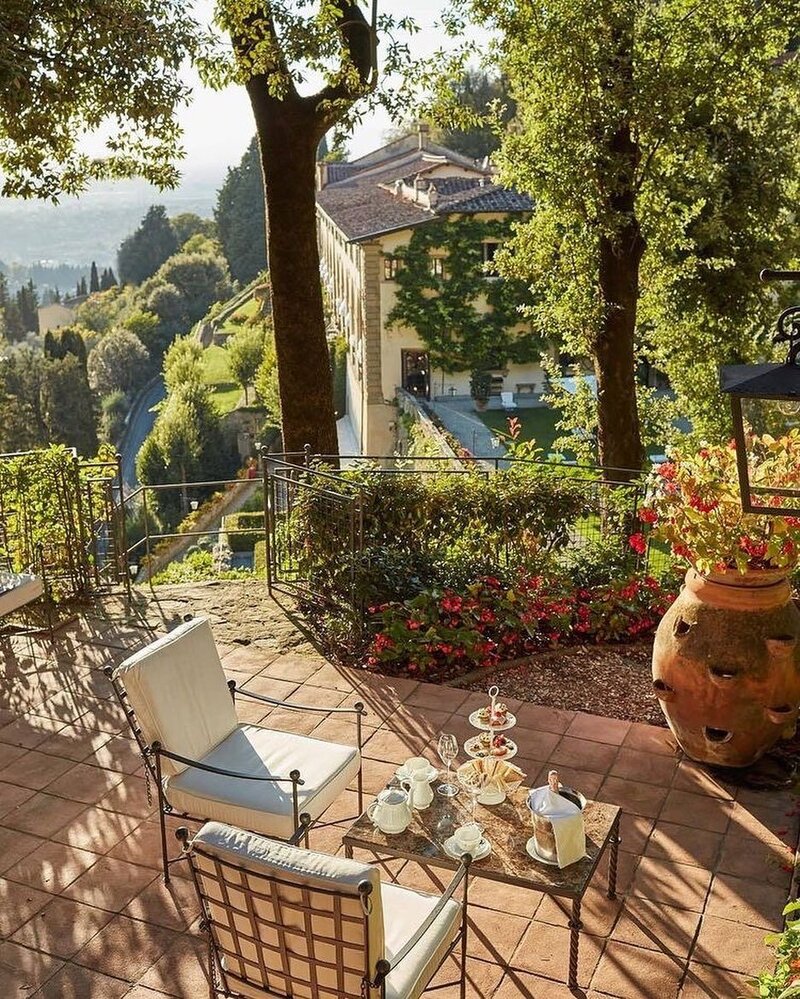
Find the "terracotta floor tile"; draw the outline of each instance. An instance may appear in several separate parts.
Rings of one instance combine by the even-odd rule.
[[[518,725],[538,730],[562,734],[566,732],[575,716],[575,712],[551,708],[533,704],[524,703],[517,713],[517,719]]]
[[[631,722],[578,712],[566,731],[566,735],[574,737],[592,740],[617,746],[622,744],[631,727]]]
[[[163,877],[158,877],[140,892],[124,909],[124,914],[147,922],[177,930],[187,930],[200,916],[200,905],[193,882],[189,878],[175,875],[177,868],[173,868],[169,886],[164,885]],[[188,869],[184,869],[185,874],[189,874]]]
[[[98,807],[114,812],[123,814],[142,819],[146,818],[156,812],[157,808],[153,794],[153,803],[148,802],[145,780],[140,777],[133,774],[126,776],[97,802]]]
[[[608,899],[604,888],[590,886],[582,900],[581,915],[584,931],[595,936],[607,936],[614,925],[622,908],[622,900],[618,897],[613,900]],[[571,900],[554,896],[544,895],[535,915],[536,921],[561,926],[567,926],[570,918],[571,910]]]
[[[73,958],[76,963],[134,983],[173,945],[178,937],[173,931],[121,915],[115,915]]]
[[[26,749],[20,746],[16,746],[9,743],[4,743],[0,742],[0,769],[4,769],[20,757],[26,754]]]
[[[96,729],[80,725],[68,725],[63,727],[56,733],[50,736],[38,746],[40,752],[79,762],[96,753],[106,743],[112,738],[111,734],[97,731]]]
[[[558,983],[551,980],[514,969],[507,969],[498,988],[493,995],[493,999],[573,999],[577,996],[586,996],[584,991],[573,992],[564,984]]]
[[[55,733],[64,727],[64,722],[56,721],[50,718],[32,714],[28,714],[0,728],[0,742],[31,749],[36,748],[47,740]]]
[[[358,796],[355,791],[345,790],[338,797],[326,810],[322,816],[322,822],[331,823],[350,826],[362,814],[358,806]]]
[[[673,789],[729,800],[734,797],[736,788],[708,770],[702,765],[684,757],[679,763],[673,782]]]
[[[511,962],[513,968],[566,983],[568,975],[568,961],[570,932],[566,928],[538,922],[533,920],[513,955]],[[600,940],[585,933],[580,934],[578,981],[582,985],[587,987],[598,963],[602,947]]]
[[[729,832],[724,838],[717,868],[719,872],[731,874],[751,880],[764,882],[787,888],[791,880],[794,861],[794,852],[791,847],[777,841],[770,843],[757,843],[745,836],[734,835]]]
[[[569,736],[564,736],[550,755],[550,759],[553,764],[569,766],[579,770],[586,770],[597,773],[604,774],[609,771],[617,755],[618,747],[588,740],[579,739]]]
[[[699,913],[666,905],[647,899],[631,895],[625,899],[624,906],[611,935],[614,940],[645,949],[667,953],[680,958],[686,958],[692,946],[700,918]]]
[[[770,844],[775,844],[780,841],[794,848],[797,842],[797,820],[786,815],[786,810],[781,808],[777,809],[749,804],[743,804],[737,801],[733,803],[728,831],[729,834],[740,836]]]
[[[719,833],[726,831],[731,817],[732,803],[727,800],[675,789],[669,792],[660,816],[662,821],[672,822]]]
[[[755,881],[742,879],[729,874],[717,874],[712,881],[710,894],[705,910],[707,914],[770,930],[779,930],[783,923],[781,912],[786,900],[786,889],[780,887]]]
[[[687,825],[683,825],[658,819],[644,851],[647,856],[658,857],[713,870],[720,854],[725,837],[720,833],[713,832]]]
[[[161,854],[160,827],[157,819],[149,819],[141,823],[128,835],[106,852],[109,857],[157,870],[161,870]]]
[[[86,761],[109,770],[125,773],[131,773],[139,769],[143,763],[142,757],[138,746],[134,740],[123,735],[110,736],[101,747],[94,752],[92,758]]]
[[[279,700],[283,700],[287,698],[298,688],[298,684],[293,681],[289,681],[263,675],[249,678],[244,685],[246,689],[271,698]]]
[[[754,975],[769,966],[769,953],[764,945],[765,930],[761,927],[753,927],[708,915],[703,917],[696,945],[692,955],[693,960],[723,968],[745,975]]]
[[[521,756],[543,761],[547,761],[551,758],[553,751],[560,740],[560,736],[556,733],[542,732],[529,728],[518,726],[510,734],[518,746]]]
[[[45,891],[58,894],[87,870],[99,859],[98,855],[57,842],[47,841],[5,872],[5,876],[11,880]]]
[[[271,730],[307,736],[311,735],[315,727],[324,716],[316,713],[304,712],[298,712],[291,709],[280,707],[274,707],[263,721],[263,726]]]
[[[543,897],[541,893],[530,889],[506,884],[479,877],[472,877],[469,889],[469,906],[481,906],[501,912],[521,916],[527,919],[532,918]]]
[[[654,828],[655,824],[654,819],[644,816],[636,815],[623,811],[620,824],[620,834],[621,838],[620,850],[639,855],[643,853]]]
[[[641,750],[627,748],[622,746],[609,773],[613,776],[667,787],[671,785],[678,763],[676,758],[669,756],[645,752]]]
[[[208,992],[207,963],[207,951],[204,937],[199,932],[185,935],[176,941],[164,955],[152,965],[140,979],[140,985],[162,990],[179,999],[195,999],[206,996]]]
[[[350,746],[357,746],[357,728],[352,715],[332,714],[318,718],[311,734],[314,738]],[[362,726],[362,745],[377,729],[373,726],[369,725],[364,722]]]
[[[750,988],[747,977],[726,970],[692,961],[689,965],[687,973],[681,990],[679,994],[679,999],[727,999],[731,997],[746,996]]]
[[[277,656],[265,666],[264,671],[265,675],[304,684],[322,666],[322,660],[315,660],[303,655],[291,654]]]
[[[27,999],[37,987],[43,984],[63,967],[63,961],[55,957],[38,952],[9,941],[1,941],[0,946],[0,995],[9,999]]]
[[[626,999],[676,999],[685,963],[668,955],[653,952],[613,940],[607,945],[591,982],[592,989]]]
[[[24,786],[39,791],[70,768],[74,764],[71,760],[59,758],[31,750],[7,766],[0,774],[0,781]]]
[[[88,804],[94,804],[107,795],[123,778],[122,774],[114,771],[106,770],[99,767],[87,764],[79,763],[56,778],[47,787],[48,792]]]
[[[398,764],[365,757],[362,761],[362,776],[365,793],[374,795],[384,788],[393,777]],[[355,781],[350,787],[355,787]]]
[[[401,736],[388,729],[380,729],[368,739],[363,749],[363,755],[368,758],[392,763],[399,764],[411,755],[417,755],[428,747],[429,740],[425,737],[413,738],[409,736]]]
[[[24,797],[21,804],[4,815],[2,819],[3,824],[9,827],[40,836],[53,836],[58,830],[77,816],[85,808],[82,804],[41,792],[35,793],[24,788]]]
[[[33,915],[51,901],[53,896],[41,891],[0,877],[0,937],[8,937]]]
[[[679,751],[674,737],[668,728],[638,723],[632,723],[622,743],[625,748],[668,756],[678,757]]]
[[[632,893],[666,905],[671,905],[702,913],[712,874],[702,868],[644,856],[640,861],[633,880]]]
[[[497,994],[497,989],[503,974],[503,968],[490,962],[474,959],[468,956],[466,970],[466,999],[489,999]],[[425,992],[424,995],[436,999],[459,999],[460,995],[459,985],[452,984],[460,980],[460,959],[453,955],[444,964],[431,981],[431,985],[436,987],[436,991]]]
[[[129,994],[129,983],[74,964],[68,964],[47,982],[36,994],[36,999],[118,999]]]
[[[655,818],[659,813],[668,793],[667,789],[653,784],[649,784],[619,777],[608,776],[597,794],[600,800],[620,805],[625,811],[651,818]]]
[[[113,913],[109,912],[65,898],[55,898],[17,930],[13,937],[15,942],[64,958],[70,958],[113,918]]]
[[[96,807],[85,808],[79,805],[82,810],[52,834],[53,839],[83,849],[100,854],[105,854],[139,825],[139,820],[130,816],[112,813]]]
[[[452,687],[427,683],[420,683],[404,702],[408,706],[420,709],[435,709],[449,711],[450,713],[459,712],[469,696],[470,692]]]
[[[450,731],[450,723],[455,720],[463,720],[457,715],[453,715],[446,711],[427,709],[423,711],[418,711],[403,704],[392,715],[388,721],[384,722],[383,729],[389,728],[397,734],[424,740],[434,753],[440,732]]]
[[[469,952],[472,957],[497,964],[507,965],[531,921],[527,918],[476,906],[469,906]]]
[[[13,866],[38,847],[45,841],[39,837],[11,829],[0,827],[0,874],[4,874],[7,869]]]
[[[359,677],[351,671],[327,662],[323,661],[319,669],[315,670],[306,683],[308,686],[323,687],[339,690],[345,693],[350,693],[356,688]]]
[[[286,700],[292,704],[303,705],[320,708],[332,708],[339,707],[347,696],[347,692],[334,688],[320,686],[316,687],[305,684],[296,689],[291,695],[287,696]],[[320,719],[324,716],[317,712],[307,712],[306,717]],[[298,718],[304,717],[303,712],[299,711],[291,712]],[[373,719],[373,723],[377,728],[377,719]]]
[[[92,867],[73,882],[63,893],[68,897],[115,912],[121,911],[135,896],[154,880],[155,874],[151,869],[102,856]]]

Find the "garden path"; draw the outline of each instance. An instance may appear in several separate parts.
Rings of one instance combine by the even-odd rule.
[[[192,613],[210,613],[226,672],[240,684],[270,695],[330,707],[363,698],[369,710],[364,770],[367,791],[377,793],[402,759],[415,752],[432,753],[432,742],[442,728],[466,737],[468,711],[483,703],[483,695],[336,667],[320,658],[284,611],[249,583],[159,588],[157,600],[143,593],[134,610],[120,597],[108,597],[59,632],[55,645],[37,644],[33,660],[26,640],[0,647],[0,928],[0,994],[55,999],[159,999],[165,996],[195,998],[208,994],[196,903],[188,880],[177,875],[169,892],[160,883],[157,820],[147,797],[141,764],[101,668]],[[752,792],[728,786],[678,754],[667,730],[511,700],[518,719],[519,762],[533,783],[541,783],[551,763],[586,794],[624,807],[618,901],[609,902],[598,887],[586,895],[579,976],[586,999],[728,999],[747,992],[746,977],[770,963],[762,938],[780,923],[799,823],[793,797],[783,792]],[[472,932],[468,972],[471,999],[565,999],[567,914],[556,901],[521,890],[475,880],[471,896]],[[243,719],[332,739],[350,739],[353,730],[335,717],[315,716],[304,724],[284,709],[240,704]],[[312,848],[336,852],[357,807],[352,789],[326,813],[312,837]],[[441,887],[437,873],[396,861],[386,866],[386,875],[422,890]],[[454,999],[458,990],[447,988],[429,995]],[[452,981],[452,966],[439,979]]]

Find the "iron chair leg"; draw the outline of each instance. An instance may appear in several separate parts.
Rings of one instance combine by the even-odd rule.
[[[165,803],[163,795],[160,750],[160,743],[154,743],[152,747],[153,754],[155,758],[155,768],[157,791],[160,828],[162,855],[162,861],[165,885],[169,886],[170,882],[168,853],[167,849],[166,826]]]

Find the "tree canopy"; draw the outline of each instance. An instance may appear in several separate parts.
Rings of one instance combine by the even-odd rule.
[[[266,269],[266,225],[263,178],[259,158],[257,139],[253,137],[238,166],[229,168],[224,182],[218,193],[214,214],[221,244],[233,278],[243,284],[249,283]]]
[[[121,244],[118,251],[118,272],[122,284],[140,284],[155,273],[168,258],[178,250],[179,245],[175,230],[168,219],[164,206],[155,205],[150,207],[136,231],[126,238]]]
[[[4,0],[0,8],[0,170],[3,196],[57,199],[63,194],[79,194],[90,180],[140,176],[159,186],[175,186],[178,176],[176,165],[182,154],[174,112],[188,97],[188,88],[178,75],[182,61],[198,49],[199,31],[183,0],[85,0],[79,5],[58,0]],[[88,152],[83,141],[90,136],[101,146],[99,156]]]

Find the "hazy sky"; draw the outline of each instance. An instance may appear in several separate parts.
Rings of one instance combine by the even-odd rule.
[[[193,88],[192,104],[181,112],[180,119],[184,129],[184,144],[188,154],[182,168],[186,178],[219,170],[220,164],[228,165],[238,161],[254,131],[251,108],[244,88],[234,87],[221,92],[214,92],[204,87],[191,69],[186,75]],[[443,41],[441,31],[436,29],[436,21],[445,4],[444,0],[383,0],[383,9],[412,17],[421,29],[411,40],[415,58],[431,53],[441,46]],[[380,146],[384,133],[391,123],[385,112],[379,111],[370,115],[354,133],[349,145],[351,155],[359,155]],[[213,7],[209,0],[198,0],[196,8],[200,17],[207,19]]]

